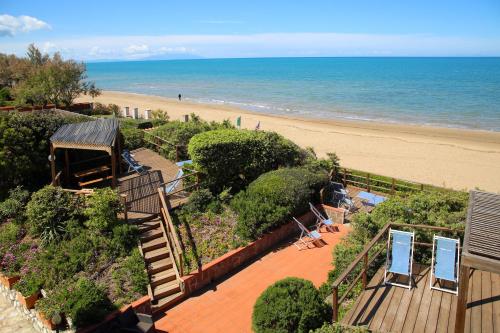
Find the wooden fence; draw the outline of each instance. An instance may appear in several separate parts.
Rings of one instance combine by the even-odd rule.
[[[349,185],[365,189],[369,192],[374,191],[390,194],[403,193],[408,193],[421,191],[444,190],[446,189],[428,185],[399,179],[375,174],[358,170],[345,168],[336,168],[331,171],[331,179],[334,181],[340,182],[345,186]]]
[[[168,149],[165,147],[175,148],[176,161],[180,161],[187,151],[187,147],[183,145],[178,145],[171,142],[153,134],[145,130],[144,131],[144,141],[150,145],[159,153],[165,152]]]

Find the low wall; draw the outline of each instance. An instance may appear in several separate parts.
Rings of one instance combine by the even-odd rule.
[[[259,239],[243,247],[238,248],[231,251],[207,264],[202,266],[202,270],[192,272],[188,275],[182,277],[185,291],[184,296],[188,296],[192,293],[200,289],[216,280],[221,278],[248,262],[269,250],[283,241],[299,234],[299,229],[295,223],[292,221],[263,236]],[[326,205],[317,205],[316,207],[325,213],[337,223],[343,223],[344,210]],[[310,211],[297,219],[307,226],[317,221],[314,216]]]

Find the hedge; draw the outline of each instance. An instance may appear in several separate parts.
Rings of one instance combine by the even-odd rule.
[[[307,333],[311,330],[321,327],[329,318],[329,306],[321,299],[318,291],[310,281],[297,278],[287,278],[277,282],[271,286],[267,288],[257,300],[253,310],[252,323],[252,327],[255,333],[268,332],[284,333],[291,332]]]
[[[246,191],[242,191],[235,196],[232,202],[232,207],[238,214],[238,224],[237,231],[240,236],[246,239],[256,239],[265,233],[289,221],[292,216],[298,216],[308,210],[308,202],[317,202],[319,198],[319,190],[328,183],[328,176],[326,172],[315,173],[303,168],[284,168],[278,170],[272,171],[262,175],[249,185]]]
[[[213,192],[218,193],[225,188],[231,187],[234,193],[242,189],[261,174],[279,167],[296,166],[302,162],[303,152],[297,145],[274,132],[268,132],[244,130],[225,129],[210,131],[195,135],[189,142],[188,151],[196,167],[206,175],[206,180]]]

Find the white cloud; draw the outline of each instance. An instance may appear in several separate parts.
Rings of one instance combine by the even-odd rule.
[[[50,25],[43,21],[33,17],[24,15],[16,17],[9,15],[0,15],[0,36],[13,36],[20,32],[24,32],[24,33],[42,29],[51,29]]]
[[[41,48],[41,51],[44,53],[51,53],[57,51],[58,51],[57,46],[55,43],[51,42],[47,41],[49,42],[44,42]]]
[[[149,46],[145,44],[137,45],[133,44],[131,45],[130,45],[124,49],[125,52],[131,54],[140,53],[144,53],[149,51]]]
[[[409,34],[403,35],[387,34],[311,33],[268,33],[264,34],[230,35],[174,35],[152,36],[104,36],[51,40],[63,56],[76,58],[82,60],[115,59],[137,59],[153,57],[158,58],[165,54],[167,58],[179,56],[186,57],[191,55],[208,58],[241,57],[304,56],[496,56],[500,55],[500,37],[480,38],[453,36],[439,36],[420,34]],[[0,52],[22,55],[26,53],[27,42],[0,43]],[[38,43],[43,46],[44,41]]]

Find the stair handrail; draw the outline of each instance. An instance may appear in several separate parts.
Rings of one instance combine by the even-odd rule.
[[[160,199],[161,209],[161,222],[162,228],[165,228],[165,231],[168,238],[168,241],[172,243],[172,247],[173,253],[175,257],[175,265],[179,264],[177,266],[178,272],[181,277],[184,275],[183,268],[183,250],[180,244],[178,236],[175,230],[165,197],[165,193],[161,187],[159,187],[158,191]]]

